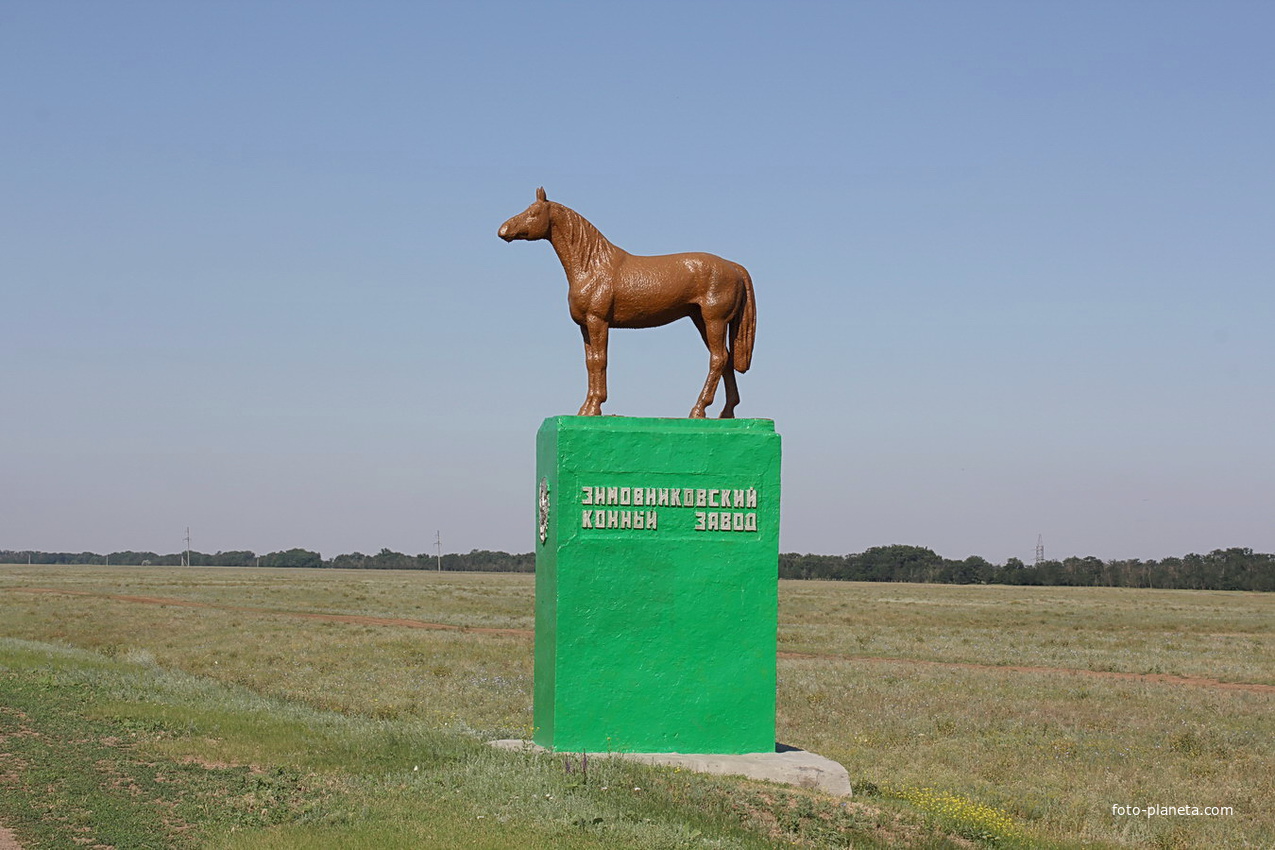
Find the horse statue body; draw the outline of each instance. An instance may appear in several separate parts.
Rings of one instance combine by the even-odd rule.
[[[720,418],[733,418],[739,399],[735,373],[749,370],[755,334],[756,316],[752,280],[741,265],[707,253],[685,253],[656,256],[632,255],[611,243],[585,218],[569,208],[547,200],[544,188],[539,188],[533,204],[501,225],[498,234],[504,241],[548,239],[560,259],[569,284],[568,301],[571,317],[580,327],[584,342],[589,391],[577,415],[601,415],[601,405],[607,399],[606,375],[609,328],[643,328],[661,326],[688,316],[696,326],[709,352],[709,371],[704,385],[689,415],[693,418],[704,418],[720,381],[725,381],[726,399]]]

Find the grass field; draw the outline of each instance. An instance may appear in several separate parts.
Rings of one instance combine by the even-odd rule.
[[[595,760],[583,772],[577,760],[488,751],[481,740],[530,736],[532,577],[524,575],[232,569],[0,566],[0,819],[28,848],[106,845],[118,847],[697,847],[846,846],[1275,847],[1275,595],[1218,592],[781,582],[778,738],[843,762],[855,780],[856,798],[848,803],[768,785]],[[1114,815],[1113,806],[1231,807],[1227,815]]]

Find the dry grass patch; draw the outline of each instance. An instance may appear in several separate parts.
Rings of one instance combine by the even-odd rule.
[[[1275,685],[1275,594],[1075,588],[968,587],[785,581],[780,584],[780,649],[831,656],[780,660],[779,738],[844,762],[861,790],[876,788],[886,815],[915,805],[957,836],[900,841],[981,842],[978,813],[1004,813],[1024,844],[1084,842],[1138,847],[1271,846],[1275,838],[1275,694],[1089,676],[1064,670],[1191,676]],[[471,627],[530,629],[533,577],[517,575],[295,570],[70,568],[0,567],[0,635],[52,640],[193,673],[311,708],[388,723],[419,722],[440,730],[495,737],[529,737],[531,717],[531,642],[526,636],[419,630],[298,618],[296,612],[417,619]],[[1232,806],[1231,817],[1116,817],[1112,805]],[[202,608],[140,604],[96,596],[36,595],[14,588],[41,587],[100,594],[174,597],[221,607]],[[1018,666],[1060,668],[1057,672],[1019,672]]]
[[[781,581],[780,648],[787,651],[1012,666],[1034,666],[1212,678],[1224,681],[1275,684],[1275,594],[1211,591],[1166,591],[1120,588],[1047,588]]]

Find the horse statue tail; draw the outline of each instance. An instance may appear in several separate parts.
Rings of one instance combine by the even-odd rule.
[[[750,367],[755,336],[756,318],[755,297],[751,277],[745,268],[741,267],[744,286],[744,291],[740,313],[730,323],[731,352],[735,372],[745,373]]]

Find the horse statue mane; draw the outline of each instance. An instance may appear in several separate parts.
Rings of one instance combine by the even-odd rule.
[[[583,337],[589,390],[577,415],[601,415],[601,406],[607,397],[606,375],[608,336],[610,328],[644,328],[665,325],[682,318],[691,318],[709,352],[709,372],[689,416],[703,419],[720,383],[725,382],[726,398],[720,418],[732,418],[740,399],[735,375],[750,368],[756,323],[755,301],[751,277],[743,266],[709,253],[684,253],[655,256],[632,255],[615,245],[583,216],[564,205],[547,200],[544,188],[538,188],[535,200],[525,211],[508,219],[497,232],[504,241],[548,239],[560,259],[567,278],[570,315],[580,328]]]
[[[600,264],[611,262],[615,251],[621,251],[590,222],[576,211],[564,205],[550,201],[551,216],[555,224],[561,228],[569,250],[578,260],[582,268],[595,268]]]

